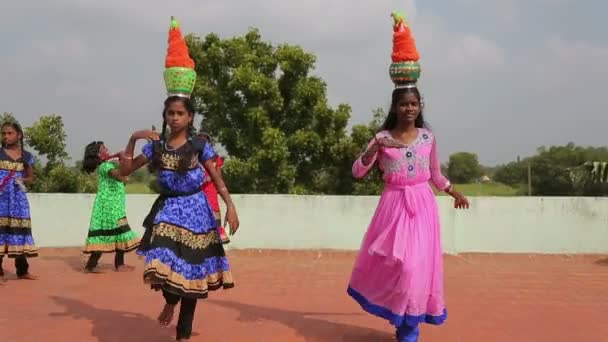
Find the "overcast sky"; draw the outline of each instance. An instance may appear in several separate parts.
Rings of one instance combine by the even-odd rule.
[[[25,126],[43,114],[58,113],[63,116],[68,136],[68,153],[80,160],[85,143],[102,138],[114,150],[123,147],[131,132],[160,122],[160,110],[165,96],[162,75],[169,17],[174,14],[182,23],[183,31],[203,35],[213,31],[224,37],[244,34],[250,26],[259,28],[264,39],[276,43],[296,43],[317,56],[316,73],[327,82],[330,101],[334,105],[343,102],[352,104],[352,123],[368,122],[373,108],[388,107],[392,85],[388,75],[391,44],[390,10],[407,10],[420,51],[423,74],[420,84],[427,106],[426,116],[437,134],[441,156],[445,160],[451,153],[464,150],[476,152],[484,164],[494,164],[532,154],[539,145],[562,144],[572,141],[582,145],[606,145],[608,141],[608,95],[604,94],[608,80],[608,26],[604,20],[608,4],[594,0],[441,0],[434,1],[390,0],[313,0],[297,1],[263,0],[189,0],[171,1],[149,0],[30,0],[26,1],[2,1],[0,7],[0,111],[13,112]]]

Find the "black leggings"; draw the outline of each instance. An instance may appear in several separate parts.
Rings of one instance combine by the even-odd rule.
[[[178,295],[163,290],[163,296],[165,299],[167,304],[172,305],[177,305],[181,300],[181,303],[178,322],[176,330],[176,339],[190,339],[192,332],[192,327],[195,309],[196,309],[197,299],[182,297]]]
[[[86,265],[86,269],[88,270],[92,270],[96,267],[97,267],[99,259],[101,258],[102,254],[101,252],[94,252],[90,254],[90,256]],[[120,266],[124,265],[124,254],[126,254],[122,251],[116,251],[115,256],[115,262],[114,262],[116,269]]]
[[[26,257],[22,255],[23,256],[19,256],[15,257],[15,263],[16,273],[18,277],[24,276],[28,274],[29,266]],[[3,256],[0,256],[0,275],[4,274],[2,267]]]

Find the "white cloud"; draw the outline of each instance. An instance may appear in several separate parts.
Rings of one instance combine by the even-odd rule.
[[[537,54],[537,58],[530,65],[529,83],[532,89],[544,94],[552,93],[561,89],[580,90],[584,92],[595,93],[604,98],[601,94],[605,88],[605,83],[608,78],[608,47],[594,45],[580,41],[568,41],[557,35],[548,39]]]
[[[462,33],[451,32],[444,19],[431,15],[422,15],[420,24],[415,30],[418,47],[421,52],[421,62],[424,70],[429,71],[434,77],[443,78],[461,78],[500,68],[506,64],[505,50],[496,42],[484,37],[479,33],[472,32]]]
[[[73,34],[58,38],[43,40],[28,40],[20,49],[22,50],[18,53],[19,57],[23,57],[40,66],[48,66],[60,64],[80,59],[87,58],[89,48],[84,39],[80,36]],[[20,58],[18,64],[25,62]]]
[[[561,5],[571,3],[575,1],[573,0],[535,0],[538,2],[542,4],[549,5]]]
[[[119,17],[133,25],[157,32],[166,32],[170,15],[176,16],[180,20],[185,31],[194,31],[202,34],[206,31],[236,33],[240,33],[249,27],[258,27],[265,31],[280,31],[283,36],[289,36],[300,41],[335,38],[336,42],[357,40],[362,35],[367,36],[367,32],[377,31],[370,23],[378,24],[390,27],[390,11],[395,10],[404,11],[410,21],[414,23],[417,11],[414,0],[395,0],[379,2],[335,0],[331,1],[313,0],[294,2],[279,0],[253,0],[249,1],[235,0],[216,1],[212,0],[185,0],[168,2],[164,0],[133,1],[111,0],[102,1],[88,0],[57,0],[54,2],[72,8],[85,10],[89,13],[104,14]]]
[[[57,58],[61,59],[68,58],[85,58],[87,54],[87,45],[81,37],[75,36],[69,37],[69,36],[57,41],[46,41],[40,42],[37,48],[40,52],[42,58]]]
[[[495,42],[485,39],[478,34],[473,33],[469,33],[461,37],[455,38],[447,48],[446,55],[449,62],[454,67],[471,70],[475,68],[495,68],[504,65],[505,59],[505,51]]]
[[[520,22],[521,16],[521,11],[525,9],[530,0],[452,0],[468,9],[467,12],[476,16],[489,18],[496,24],[502,23],[500,24],[514,25]],[[460,19],[462,22],[468,19],[465,17]]]
[[[512,149],[496,147],[514,136],[500,126],[517,119],[535,126],[518,133],[520,146],[532,151],[539,145],[553,142],[551,132],[563,132],[567,125],[554,120],[547,126],[547,118],[566,117],[576,109],[554,105],[548,109],[547,103],[560,103],[565,86],[585,102],[588,123],[608,105],[602,93],[608,70],[606,48],[581,42],[582,31],[570,32],[550,32],[557,37],[542,43],[548,33],[545,25],[546,10],[559,11],[560,7],[551,5],[572,0],[534,0],[530,5],[524,0],[456,0],[447,4],[426,3],[418,9],[413,0],[368,1],[354,0],[284,2],[277,0],[184,0],[169,2],[165,0],[131,1],[57,0],[50,2],[4,1],[0,6],[0,21],[15,32],[1,31],[0,74],[13,81],[0,83],[0,110],[13,110],[26,124],[46,112],[62,113],[68,129],[68,150],[80,155],[82,145],[94,138],[104,139],[112,146],[121,146],[131,130],[158,122],[163,93],[162,70],[169,16],[175,15],[182,21],[184,31],[203,35],[213,31],[224,37],[244,34],[249,27],[260,28],[263,38],[275,44],[285,42],[299,45],[317,56],[317,74],[327,82],[330,103],[346,102],[352,105],[354,123],[369,121],[371,108],[388,106],[392,86],[388,74],[391,46],[391,10],[401,10],[407,13],[420,51],[423,70],[421,86],[428,102],[430,120],[441,136],[443,157],[457,149],[468,149],[475,142],[482,161],[492,162],[512,157]],[[572,139],[583,139],[599,125],[588,128],[573,133]],[[577,21],[576,13],[569,11],[564,16]],[[476,132],[469,132],[472,121],[479,126]],[[445,12],[455,9],[467,16]],[[537,134],[541,124],[544,134]],[[513,102],[521,107],[513,110]]]
[[[367,121],[372,108],[386,105],[392,87],[388,75],[392,37],[390,12],[395,9],[405,12],[421,49],[425,80],[440,83],[442,79],[466,77],[476,70],[486,70],[500,63],[500,50],[487,39],[472,33],[464,36],[450,31],[444,20],[428,12],[419,13],[413,0],[377,2],[337,0],[329,2],[316,0],[294,3],[276,0],[241,1],[237,0],[217,1],[202,1],[188,0],[170,3],[158,0],[125,2],[121,1],[58,0],[53,6],[56,12],[69,11],[70,18],[63,18],[63,30],[55,31],[49,26],[50,34],[30,41],[15,52],[18,60],[28,60],[28,65],[40,65],[34,79],[51,78],[54,96],[43,105],[35,106],[37,112],[45,105],[64,114],[65,122],[83,123],[82,112],[86,109],[98,117],[102,116],[110,120],[118,120],[122,115],[116,111],[134,111],[132,122],[149,119],[139,116],[142,111],[137,104],[144,102],[154,103],[154,98],[162,93],[161,67],[169,15],[175,15],[182,22],[183,30],[204,35],[208,32],[217,32],[223,37],[242,34],[251,26],[260,28],[264,39],[277,43],[287,42],[300,45],[318,56],[316,73],[326,80],[331,103],[347,102],[353,105],[355,122]],[[113,51],[119,51],[127,61],[139,55],[142,62],[126,69],[112,67],[117,61]],[[73,17],[90,24],[77,33],[71,32],[76,28]],[[119,76],[112,74],[120,70],[128,72],[129,79],[116,82]],[[48,89],[39,89],[33,92],[43,99]],[[98,33],[90,28],[107,27],[107,33]],[[55,74],[41,65],[54,65]],[[74,67],[78,60],[90,67]],[[105,113],[94,114],[99,108],[106,108]],[[89,103],[101,103],[95,108],[89,108]],[[69,139],[82,140],[74,133]],[[158,83],[154,81],[154,72],[158,72]],[[118,43],[123,49],[114,49]],[[76,111],[79,102],[82,109]],[[159,66],[155,69],[155,60]]]

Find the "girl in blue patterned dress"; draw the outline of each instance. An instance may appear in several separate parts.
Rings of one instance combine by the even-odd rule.
[[[33,172],[34,156],[23,149],[23,132],[21,126],[15,122],[7,122],[2,125],[2,148],[0,152],[0,284],[3,283],[4,272],[2,268],[2,262],[4,254],[15,259],[16,275],[21,279],[36,279],[36,277],[29,273],[29,265],[26,258],[38,256],[31,231],[31,225],[29,204],[23,183],[30,183],[34,180]]]
[[[125,150],[121,167],[122,174],[127,175],[146,164],[156,173],[160,195],[147,218],[146,231],[139,252],[145,259],[144,281],[152,285],[153,289],[162,290],[166,303],[158,319],[161,324],[170,325],[175,305],[181,301],[177,332],[177,341],[185,341],[191,337],[192,322],[197,299],[207,297],[208,291],[234,287],[228,261],[219,237],[214,214],[205,195],[200,189],[205,177],[205,171],[209,173],[227,207],[226,219],[231,229],[231,234],[235,233],[239,225],[237,213],[221,176],[212,165],[216,155],[211,145],[194,135],[193,120],[194,112],[191,101],[186,97],[172,96],[165,101],[162,132],[159,136],[155,131],[140,131],[133,133]],[[140,155],[133,159],[134,144],[141,139],[148,140]],[[168,125],[171,133],[166,133]]]

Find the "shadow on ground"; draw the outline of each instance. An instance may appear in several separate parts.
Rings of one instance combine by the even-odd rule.
[[[61,306],[65,308],[65,312],[53,313],[48,315],[52,317],[63,317],[68,316],[74,319],[82,319],[90,321],[93,326],[91,336],[96,337],[98,342],[116,342],[120,341],[141,342],[171,341],[171,336],[174,336],[174,326],[167,328],[162,328],[157,321],[140,314],[128,312],[97,308],[74,299],[53,296],[51,299]]]
[[[71,269],[76,272],[82,273],[83,272],[88,259],[90,255],[79,254],[74,255],[56,256],[42,256],[46,260],[53,261],[57,261],[62,263],[66,265]],[[114,253],[104,253],[101,258],[97,267],[96,270],[101,273],[106,273],[114,271]]]
[[[88,257],[84,255],[80,254],[75,255],[53,256],[42,256],[43,259],[51,261],[57,261],[62,263],[66,265],[74,271],[82,273]]]
[[[393,337],[388,333],[368,328],[327,320],[332,317],[359,314],[351,314],[324,312],[301,312],[253,305],[230,301],[208,299],[209,303],[230,309],[237,310],[240,314],[239,321],[253,322],[261,320],[271,320],[296,330],[298,334],[306,339],[306,341],[332,341],[355,342],[391,341]]]
[[[604,258],[602,259],[597,260],[593,263],[597,265],[608,266],[608,258]]]

